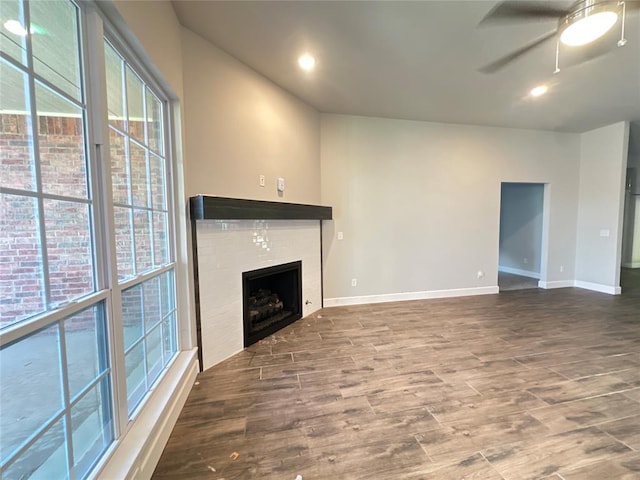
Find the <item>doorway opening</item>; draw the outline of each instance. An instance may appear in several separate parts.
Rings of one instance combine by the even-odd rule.
[[[514,183],[502,182],[501,187],[498,282],[499,292],[537,288],[541,275],[541,266],[543,262],[543,243],[544,184],[536,183]]]
[[[627,161],[626,179],[624,197],[623,229],[622,240],[621,262],[620,283],[623,295],[629,295],[640,296],[640,122],[631,122],[629,137],[629,147]]]

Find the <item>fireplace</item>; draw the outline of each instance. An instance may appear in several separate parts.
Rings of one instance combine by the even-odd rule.
[[[251,345],[297,320],[302,317],[302,261],[297,261],[245,272],[242,273],[243,315],[244,325],[244,347]]]
[[[246,345],[260,337],[257,333],[267,335],[279,328],[270,326],[251,333],[245,327],[242,273],[270,266],[300,261],[304,266],[298,281],[298,314],[300,319],[322,308],[322,224],[332,219],[332,208],[324,206],[227,198],[203,195],[190,197],[190,210],[194,274],[195,318],[200,370],[206,370],[238,352]],[[256,244],[257,232],[268,229],[268,243]]]

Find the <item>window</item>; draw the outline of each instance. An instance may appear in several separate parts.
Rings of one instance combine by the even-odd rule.
[[[176,351],[175,324],[175,300],[169,229],[169,215],[166,183],[167,173],[163,128],[163,104],[148,85],[137,74],[109,42],[105,42],[105,48],[113,207],[114,211],[117,260],[118,285],[123,289],[121,295],[124,330],[128,409],[131,414]]]
[[[171,163],[169,155],[168,102],[131,58],[124,55],[114,39],[92,39],[104,49],[104,66],[87,61],[88,34],[83,24],[89,13],[72,0],[1,0],[0,5],[0,432],[0,468],[3,478],[86,478],[113,442],[123,435],[128,423],[178,351]],[[108,108],[102,112],[88,100],[88,85],[102,95]],[[96,148],[93,132],[109,129],[108,148]]]

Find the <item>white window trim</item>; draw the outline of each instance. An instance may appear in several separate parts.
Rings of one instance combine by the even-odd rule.
[[[168,175],[172,178],[167,199],[173,206],[169,220],[173,225],[171,233],[173,251],[174,281],[176,290],[177,340],[178,353],[169,367],[156,382],[147,396],[137,408],[128,424],[122,425],[114,443],[94,470],[89,478],[107,478],[138,479],[151,478],[165,445],[191,390],[199,369],[195,344],[195,326],[193,321],[192,288],[192,278],[189,273],[188,226],[181,144],[180,104],[175,97],[167,94],[168,88],[164,88],[140,59],[147,58],[130,32],[121,30],[125,22],[111,2],[99,2],[99,7],[92,1],[87,3],[89,12],[93,12],[92,21],[100,24],[100,35],[95,34],[94,39],[101,43],[106,36],[109,40],[153,89],[162,94],[165,100],[165,124],[172,130],[166,134],[169,143],[165,145],[166,156],[170,159]],[[102,122],[105,128],[101,133],[94,132],[96,140],[101,134],[103,145],[108,145],[108,124]],[[126,376],[121,376],[123,380],[124,404],[120,406],[125,414],[116,418],[126,418]],[[102,99],[106,110],[106,92]],[[115,247],[109,254],[115,255]]]
[[[130,421],[127,406],[126,373],[124,362],[124,337],[122,329],[108,327],[112,404],[114,423],[114,441],[89,474],[89,478],[150,478],[198,373],[197,353],[191,296],[192,278],[189,273],[188,234],[181,146],[180,107],[175,97],[171,97],[139,59],[147,56],[132,50],[127,43],[132,37],[130,32],[120,32],[113,25],[124,25],[123,21],[113,4],[91,0],[79,0],[80,4],[80,26],[84,42],[81,53],[85,72],[104,77],[104,37],[111,41],[151,87],[163,97],[167,141],[165,149],[169,165],[167,175],[171,179],[167,193],[167,203],[172,206],[169,213],[170,242],[173,253],[174,281],[176,292],[176,331],[177,353],[134,412]],[[106,93],[85,80],[85,101],[91,105],[86,118],[87,155],[92,165],[89,178],[93,191],[94,224],[96,268],[96,292],[56,310],[46,312],[39,318],[3,330],[0,343],[4,345],[92,305],[104,301],[107,318],[114,318],[113,311],[121,311],[120,291],[124,288],[105,289],[109,285],[117,285],[115,242],[104,234],[105,230],[114,231],[114,219],[105,213],[111,203],[110,164],[104,161],[109,144]]]

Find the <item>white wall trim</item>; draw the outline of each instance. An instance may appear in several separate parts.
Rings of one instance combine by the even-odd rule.
[[[499,266],[497,271],[501,272],[513,274],[527,277],[531,278],[540,279],[540,273],[538,272],[524,270],[505,266]]]
[[[443,298],[493,294],[499,293],[498,286],[491,286],[489,287],[477,287],[458,289],[437,290],[431,291],[412,292],[372,295],[350,297],[324,298],[324,307],[355,305],[402,301]]]
[[[102,466],[94,471],[93,478],[124,479],[150,479],[181,411],[190,392],[198,372],[198,364],[196,354],[197,348],[180,352],[162,380],[153,389],[148,400],[125,434],[114,448],[112,453]]]
[[[621,295],[621,287],[619,286],[616,287],[602,284],[595,283],[576,280],[575,285],[576,287],[608,294],[615,295]]]
[[[561,288],[574,287],[576,283],[572,280],[552,281],[543,281],[541,279],[538,283],[538,287],[544,289],[552,289]]]

